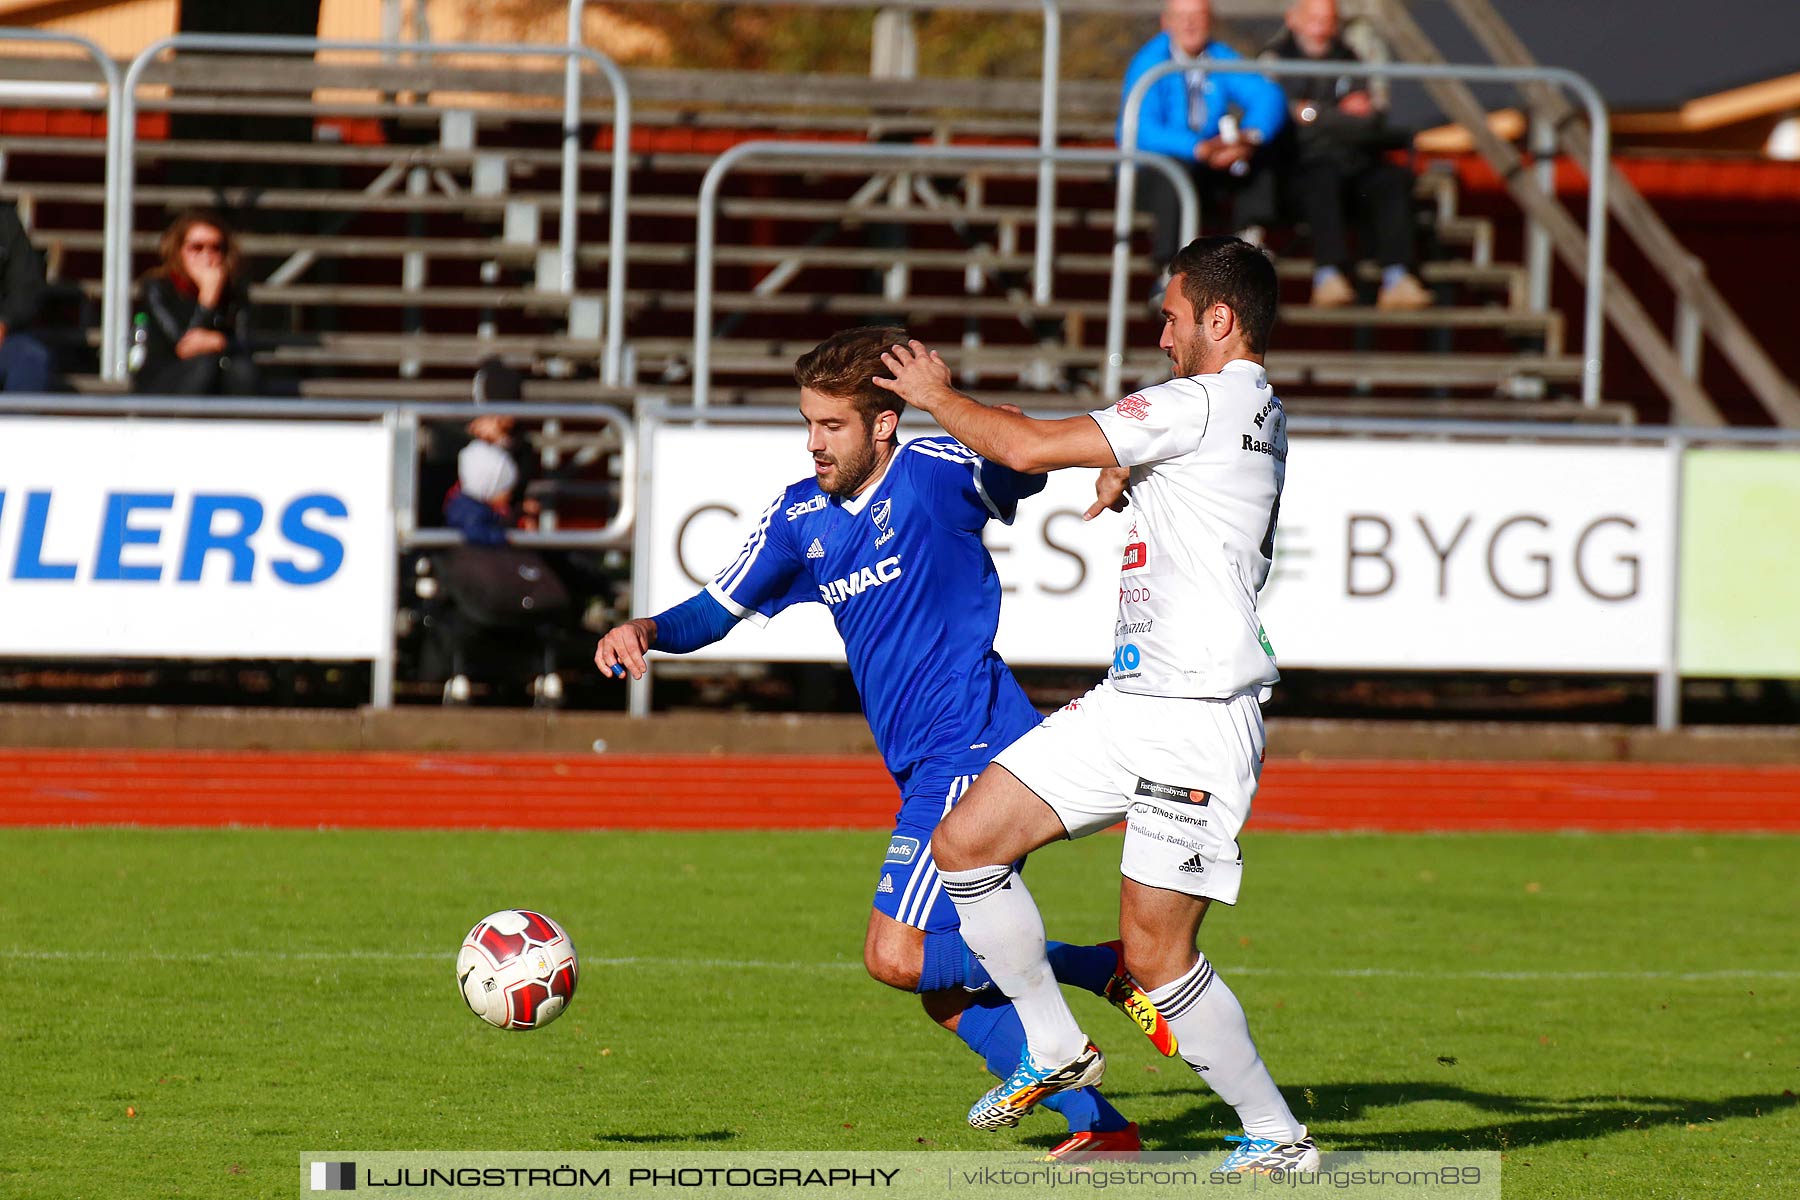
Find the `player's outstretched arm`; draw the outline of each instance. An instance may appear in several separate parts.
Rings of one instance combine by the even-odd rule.
[[[1092,418],[1085,415],[1057,420],[1043,420],[985,405],[953,388],[949,369],[942,357],[915,339],[906,345],[895,345],[883,355],[883,362],[894,378],[874,377],[874,383],[901,396],[908,404],[933,416],[944,430],[978,455],[1024,474],[1040,474],[1070,466],[1114,467],[1118,465],[1111,446]]]
[[[602,637],[595,654],[596,665],[605,676],[642,679],[648,669],[643,654],[652,647],[672,653],[687,653],[719,640],[737,623],[738,618],[708,592],[702,591],[681,604],[649,618],[636,618],[611,630]]]

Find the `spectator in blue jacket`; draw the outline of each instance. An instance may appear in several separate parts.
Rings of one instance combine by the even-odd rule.
[[[1189,165],[1201,199],[1203,229],[1229,231],[1260,245],[1264,228],[1276,220],[1276,183],[1262,150],[1287,122],[1287,103],[1282,88],[1264,76],[1247,74],[1211,74],[1192,69],[1163,77],[1151,86],[1142,106],[1136,148],[1168,155]],[[1212,39],[1211,0],[1166,0],[1162,16],[1163,31],[1136,54],[1126,72],[1123,94],[1128,95],[1135,82],[1153,67],[1171,60],[1189,65],[1202,57],[1233,61],[1243,57],[1223,43]],[[1179,204],[1173,189],[1158,172],[1139,172],[1140,205],[1154,215],[1156,223],[1154,254],[1165,263],[1179,248]],[[1232,198],[1231,222],[1222,225],[1214,216],[1225,197]]]

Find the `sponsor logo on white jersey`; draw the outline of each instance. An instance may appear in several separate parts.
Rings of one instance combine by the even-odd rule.
[[[1146,420],[1152,403],[1140,393],[1134,393],[1118,401],[1115,407],[1119,416],[1142,421]]]
[[[820,539],[815,537],[806,552],[807,559],[822,559],[826,555]]]
[[[1128,571],[1145,568],[1148,560],[1147,542],[1140,538],[1137,522],[1133,521],[1128,534],[1121,567],[1122,571]]]
[[[883,559],[873,566],[864,566],[860,571],[819,586],[822,601],[827,605],[834,606],[862,593],[884,585],[900,577],[902,573],[899,555]]]
[[[1247,433],[1242,435],[1242,450],[1272,455],[1280,461],[1286,462],[1287,452],[1284,439],[1277,441],[1268,441],[1255,438]]]

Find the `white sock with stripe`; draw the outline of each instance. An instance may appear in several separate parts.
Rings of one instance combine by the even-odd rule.
[[[1248,1136],[1290,1143],[1305,1137],[1305,1127],[1299,1124],[1262,1061],[1250,1033],[1243,1008],[1233,992],[1220,980],[1203,954],[1191,970],[1178,979],[1146,993],[1176,1034],[1182,1058],[1237,1112]]]
[[[1063,997],[1046,956],[1045,937],[1041,916],[1022,879],[1008,866],[987,866],[964,871],[941,871],[944,888],[957,906],[964,941],[981,961],[997,986],[1012,1000],[1023,1025],[1032,1059],[1039,1066],[1061,1066],[1083,1052],[1088,1041]]]

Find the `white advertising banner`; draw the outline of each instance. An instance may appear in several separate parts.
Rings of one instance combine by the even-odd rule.
[[[44,656],[372,659],[388,652],[394,603],[391,434],[379,425],[209,420],[20,419],[0,419],[0,655]]]
[[[1653,672],[1668,660],[1672,617],[1671,587],[1676,524],[1673,451],[1666,448],[1292,439],[1278,529],[1275,567],[1258,603],[1280,663],[1297,667]]]
[[[1004,588],[997,648],[1010,663],[1044,665],[1090,665],[1110,662],[1119,565],[1128,524],[1123,516],[1108,512],[1089,524],[1080,516],[1093,501],[1094,471],[1066,471],[1051,476],[1046,491],[1023,502],[1012,527],[990,521],[984,533]],[[732,561],[762,510],[787,486],[812,474],[804,426],[797,416],[789,428],[663,426],[654,433],[654,480],[650,496],[650,610],[656,613],[689,597]],[[724,640],[697,654],[714,658],[789,661],[843,661],[842,644],[824,604],[797,604],[761,627],[743,621]],[[902,437],[919,436],[929,430],[909,427]]]
[[[1675,519],[1672,458],[1667,449],[1324,439],[1293,438],[1278,530],[1275,568],[1260,600],[1265,627],[1284,667],[1654,672],[1668,656]],[[990,523],[985,534],[1005,589],[997,647],[1015,665],[1104,665],[1111,659],[1119,564],[1129,521],[1116,513],[1085,524],[1080,515],[1092,500],[1093,471],[1055,473],[1044,494],[1024,501],[1013,527]],[[665,426],[655,431],[649,562],[652,613],[687,599],[733,558],[760,512],[785,486],[811,473],[798,418],[790,429]],[[798,604],[760,629],[745,623],[701,655],[726,659],[842,661],[842,649],[825,606]]]

